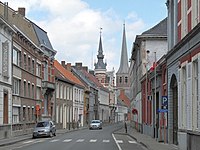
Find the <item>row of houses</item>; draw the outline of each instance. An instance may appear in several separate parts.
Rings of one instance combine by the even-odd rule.
[[[132,125],[136,127],[139,132],[149,135],[157,140],[177,145],[180,150],[195,150],[200,148],[199,123],[199,93],[200,91],[199,56],[200,49],[199,38],[200,29],[199,16],[200,5],[199,0],[192,0],[188,1],[182,0],[175,1],[171,0],[167,0],[166,2],[168,13],[167,17],[155,26],[139,35],[137,35],[132,48],[131,63],[129,71],[130,82],[131,112],[131,120],[133,121]]]
[[[1,138],[5,138],[10,136],[14,136],[31,133],[35,123],[41,120],[53,120],[56,124],[57,128],[70,129],[84,126],[88,126],[91,120],[98,119],[105,123],[110,123],[120,121],[127,119],[129,100],[123,93],[122,85],[119,91],[115,84],[114,68],[112,71],[107,71],[106,66],[108,65],[104,62],[103,47],[100,33],[99,45],[97,59],[94,70],[89,70],[87,66],[83,66],[81,62],[77,62],[74,66],[70,63],[63,61],[60,62],[54,58],[57,52],[53,47],[49,39],[46,31],[45,31],[25,16],[25,8],[20,8],[16,11],[9,7],[7,3],[0,3],[0,57],[1,59],[0,66],[0,132]],[[120,81],[120,85],[128,82]],[[124,36],[125,34],[125,27],[124,29]],[[122,56],[124,55],[122,51]]]

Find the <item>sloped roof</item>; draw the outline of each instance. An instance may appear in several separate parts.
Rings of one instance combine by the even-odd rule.
[[[117,72],[117,74],[125,74],[123,73],[127,74],[129,69],[128,58],[127,49],[126,38],[125,29],[125,25],[124,23],[123,32],[122,47],[121,51],[121,55],[120,66]]]
[[[99,88],[102,88],[100,89],[108,92],[110,91],[100,83],[96,77],[85,70],[81,70],[82,73],[90,80]]]
[[[65,76],[65,78],[69,79],[70,81],[82,87],[84,87],[84,85],[77,77],[73,75],[73,73],[68,70],[67,70],[56,60],[54,60],[54,66],[61,74]]]
[[[142,33],[142,35],[167,35],[167,17],[161,21],[157,24],[148,30]]]
[[[120,90],[120,95],[118,96],[118,100],[119,99],[125,103],[127,107],[130,107],[131,103],[130,104],[130,99],[126,96],[124,90]]]

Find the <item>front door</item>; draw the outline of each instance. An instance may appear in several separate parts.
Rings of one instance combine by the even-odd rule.
[[[8,124],[8,93],[6,92],[4,92],[4,98],[3,96],[4,101],[2,102],[4,102],[3,107],[4,105],[3,110],[3,122],[4,124]]]
[[[172,88],[172,92],[173,96],[172,94],[173,102],[173,144],[179,145],[178,144],[178,91],[177,82],[174,82],[174,84]]]

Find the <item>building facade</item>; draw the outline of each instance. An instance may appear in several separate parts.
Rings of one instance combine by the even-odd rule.
[[[131,118],[136,122],[138,123],[139,130],[144,133],[152,136],[153,137],[157,138],[158,129],[155,124],[158,113],[157,115],[156,111],[157,113],[155,106],[160,104],[158,103],[161,98],[161,93],[160,95],[157,87],[158,83],[153,82],[155,86],[152,86],[152,89],[150,93],[147,93],[147,88],[149,86],[147,81],[144,89],[141,86],[141,80],[144,75],[147,80],[147,72],[150,68],[151,66],[155,66],[155,62],[160,59],[163,55],[167,53],[167,17],[160,22],[156,25],[150,29],[144,32],[141,35],[137,35],[134,44],[133,44],[131,60],[131,67],[129,71],[131,83],[130,84],[131,90],[130,96],[131,94],[131,104],[132,110],[135,109],[137,110],[137,114],[133,114]],[[148,97],[153,97],[153,98],[150,102],[148,99]],[[146,92],[142,93],[142,90],[145,90]],[[141,97],[145,97],[144,101]],[[154,99],[158,100],[156,103]],[[151,94],[152,95],[147,95],[147,94]],[[142,105],[145,104],[145,107]],[[157,73],[156,71],[156,75],[157,77]],[[141,108],[145,108],[144,110]],[[145,93],[145,95],[141,95],[144,94]],[[147,115],[149,114],[150,116]],[[153,118],[148,118],[151,117]]]
[[[0,40],[1,38],[0,45],[0,57],[2,61],[0,63],[0,108],[1,117],[0,118],[0,126],[3,125],[4,125],[3,130],[0,131],[1,138],[2,137],[9,136],[10,134],[12,122],[12,44],[13,38],[12,40],[12,35],[15,34],[15,30],[2,18],[0,16],[0,25],[1,23],[0,30]]]
[[[200,9],[199,0],[184,1],[182,0],[177,1],[167,0],[168,16],[168,25],[169,51],[167,55],[167,61],[168,83],[168,107],[169,111],[168,116],[168,131],[169,133],[168,138],[169,142],[178,145],[179,149],[184,150],[188,149],[192,150],[199,149],[199,143],[200,139],[199,132],[199,126],[200,122],[199,115],[200,111],[199,102],[199,84],[200,86],[199,77],[199,65],[200,67],[199,56],[200,48],[199,39],[200,35],[199,12]]]

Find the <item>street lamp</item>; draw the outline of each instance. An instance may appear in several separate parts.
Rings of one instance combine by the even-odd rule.
[[[154,122],[155,128],[155,137],[157,140],[157,124],[156,126],[157,122],[157,112],[156,107],[157,109],[156,102],[157,104],[156,100],[157,102],[156,97],[156,64],[157,66],[156,61],[157,61],[156,58],[156,52],[154,52],[155,56],[155,60],[154,65],[155,68],[154,69],[155,73],[154,71],[155,80],[155,84],[154,82],[155,88],[155,92],[154,95],[155,93],[154,97],[155,95],[154,100],[155,113],[154,111],[155,115],[155,119],[154,117],[155,124]]]
[[[147,88],[148,84],[148,81],[147,83],[148,77],[147,75],[148,71],[147,65],[148,63],[148,54],[151,52],[148,50],[145,52],[147,53],[146,60],[146,66],[145,64],[146,70],[146,124],[148,121],[147,117],[148,113],[147,111],[148,107],[147,104],[148,106],[147,97],[148,91],[147,93],[148,87]]]

